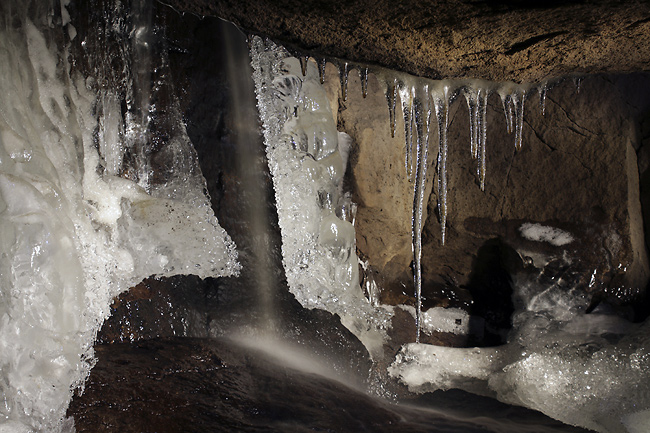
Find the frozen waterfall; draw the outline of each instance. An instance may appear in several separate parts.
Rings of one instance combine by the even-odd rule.
[[[145,95],[156,91],[128,76],[114,88],[99,67],[93,71],[98,75],[85,76],[69,61],[71,41],[77,36],[64,2],[60,8],[48,8],[55,3],[7,1],[0,4],[0,240],[3,251],[0,268],[0,432],[69,430],[72,422],[63,420],[73,392],[82,387],[94,363],[93,344],[95,336],[107,314],[113,297],[151,275],[167,276],[191,272],[202,277],[228,275],[238,272],[234,243],[218,224],[204,191],[205,183],[178,111],[165,114],[173,132],[157,149],[151,149],[151,125],[163,116]],[[153,31],[141,22],[126,23],[127,14],[116,12],[98,43],[106,42],[109,32]],[[130,65],[138,51],[149,49],[142,45],[136,48],[125,47],[121,60]],[[100,65],[103,60],[91,57],[101,52],[86,54]],[[126,98],[129,106],[126,112],[121,108]]]

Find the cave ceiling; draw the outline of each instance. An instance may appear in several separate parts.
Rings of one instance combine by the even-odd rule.
[[[533,82],[569,75],[583,75],[595,73],[624,73],[650,70],[650,2],[629,0],[615,1],[455,0],[421,1],[368,0],[358,1],[327,0],[315,1],[281,0],[165,0],[164,3],[179,11],[205,16],[216,16],[234,23],[244,30],[267,36],[286,45],[320,56],[333,57],[380,66],[434,79],[451,78],[475,78],[500,81]]]

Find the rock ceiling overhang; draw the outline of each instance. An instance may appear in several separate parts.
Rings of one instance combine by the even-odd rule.
[[[180,11],[206,16],[216,16],[233,22],[243,29],[264,35],[314,54],[372,64],[431,78],[475,78],[502,81],[532,82],[571,74],[620,73],[650,70],[650,2],[629,0],[614,1],[458,0],[421,1],[368,0],[358,1],[329,0],[313,1],[286,0],[163,0],[167,4]]]

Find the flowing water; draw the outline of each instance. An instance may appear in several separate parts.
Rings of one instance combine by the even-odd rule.
[[[537,89],[542,109],[550,83],[520,85],[469,80],[432,81],[335,59],[313,59],[258,36],[245,37],[236,27],[213,19],[200,19],[145,1],[52,2],[6,1],[0,5],[0,283],[0,431],[75,431],[98,431],[213,431],[459,431],[522,432],[581,431],[511,404],[535,409],[564,422],[601,431],[642,432],[650,414],[648,324],[633,325],[611,317],[581,315],[586,300],[523,278],[516,282],[517,309],[509,344],[493,348],[451,348],[419,344],[421,330],[431,327],[460,333],[467,313],[452,309],[422,311],[420,262],[428,176],[435,170],[438,212],[443,244],[448,211],[448,132],[451,106],[464,94],[469,112],[470,147],[480,188],[485,189],[488,95],[499,95],[516,148],[521,149],[525,99]],[[388,106],[386,122],[405,131],[403,164],[412,189],[412,232],[416,341],[403,347],[395,359],[386,359],[385,348],[395,308],[379,305],[372,280],[361,289],[355,234],[355,206],[345,182],[352,139],[338,130],[327,65],[338,65],[337,89],[343,101],[348,98],[350,74],[359,71],[364,99],[370,73],[384,85]],[[141,312],[130,307],[148,302],[152,292],[167,293],[152,309],[151,329],[135,325]],[[570,235],[555,228],[521,227],[528,236],[569,242]],[[500,399],[503,403],[450,389],[456,388]],[[116,323],[107,317],[112,313],[133,323]],[[112,299],[136,285],[118,304]],[[137,285],[152,274],[160,279]]]

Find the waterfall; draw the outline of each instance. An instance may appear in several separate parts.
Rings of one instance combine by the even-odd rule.
[[[241,187],[250,203],[267,204],[267,196],[255,187],[267,168],[272,179],[282,240],[282,263],[290,292],[303,308],[327,310],[361,341],[374,361],[371,380],[397,380],[416,393],[458,388],[536,410],[567,423],[605,432],[641,432],[649,424],[650,323],[632,324],[611,315],[584,315],[590,303],[583,295],[526,275],[515,277],[513,327],[503,346],[460,349],[423,344],[422,335],[434,332],[468,335],[474,318],[460,308],[425,308],[423,293],[424,225],[433,223],[440,234],[440,249],[453,243],[454,186],[451,157],[456,146],[467,146],[476,190],[489,192],[492,168],[487,145],[489,98],[500,100],[512,140],[505,144],[491,140],[489,149],[507,145],[515,153],[526,149],[524,107],[537,90],[541,113],[554,82],[519,84],[464,79],[431,80],[341,59],[324,58],[289,49],[267,38],[251,35],[249,52],[228,52],[229,76],[252,74],[253,81],[232,89],[236,123],[247,125],[236,143]],[[196,275],[201,278],[247,274],[257,290],[238,314],[259,319],[251,325],[258,339],[231,334],[257,349],[263,348],[285,363],[312,364],[310,356],[290,357],[291,348],[268,337],[280,335],[279,296],[274,292],[272,246],[263,228],[272,213],[264,205],[238,217],[250,228],[250,251],[237,246],[216,218],[196,152],[189,137],[170,63],[168,40],[151,4],[144,0],[98,0],[84,4],[11,0],[0,4],[0,302],[0,431],[74,431],[73,421],[65,416],[74,392],[81,392],[95,361],[93,344],[116,296],[150,276]],[[351,99],[357,72],[362,99],[372,96],[370,84],[377,82],[387,105],[385,121],[392,137],[405,131],[395,163],[403,173],[407,189],[412,260],[412,306],[390,306],[380,303],[380,285],[371,275],[372,262],[357,255],[357,206],[345,177],[356,142],[337,127],[339,104]],[[573,245],[574,235],[558,228],[523,221],[515,230],[523,239],[555,246]],[[415,339],[391,353],[389,333],[398,309],[411,313]],[[448,132],[462,95],[469,119],[467,143],[455,142]],[[254,90],[265,149],[257,148],[258,123],[243,100]],[[330,365],[305,371],[331,374]],[[225,40],[239,34],[234,28],[222,34]],[[319,329],[309,336],[320,338],[329,331]],[[225,330],[206,327],[213,337]]]

